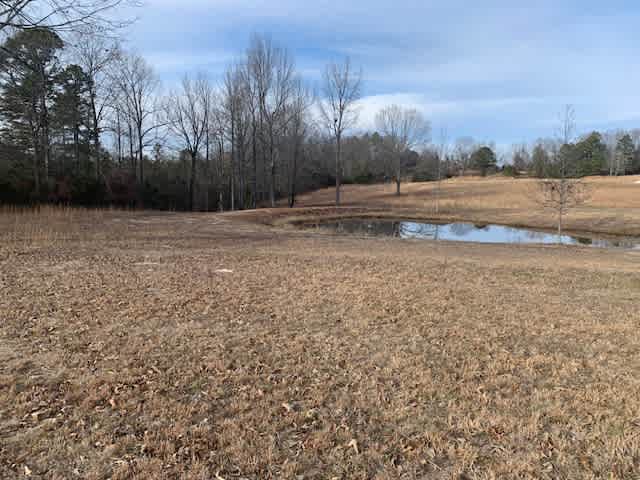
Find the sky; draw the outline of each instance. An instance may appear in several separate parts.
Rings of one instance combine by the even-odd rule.
[[[252,33],[266,34],[293,54],[298,70],[310,85],[320,91],[322,72],[328,62],[340,61],[346,56],[363,71],[363,96],[360,112],[360,128],[373,128],[376,111],[392,103],[419,109],[431,122],[434,142],[446,131],[446,138],[471,137],[480,142],[492,142],[504,146],[552,136],[557,132],[558,115],[564,104],[575,106],[576,124],[578,132],[640,127],[640,33],[640,4],[637,0],[581,1],[427,0],[339,0],[149,0],[136,12],[140,20],[130,29],[127,45],[147,57],[167,87],[174,86],[185,73],[207,72],[215,79],[245,52]]]

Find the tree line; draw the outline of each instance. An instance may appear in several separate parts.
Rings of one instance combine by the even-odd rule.
[[[326,66],[320,100],[299,75],[290,51],[274,44],[268,36],[254,35],[244,55],[229,67],[217,85],[204,74],[184,76],[180,85],[163,94],[157,75],[143,57],[97,35],[80,35],[64,40],[57,30],[43,26],[17,30],[3,42],[0,54],[0,201],[13,203],[58,202],[97,205],[111,204],[169,209],[216,210],[273,206],[283,198],[293,207],[298,192],[335,184],[337,204],[340,200],[340,186],[342,182],[373,181],[394,175],[399,191],[404,157],[413,148],[426,143],[430,125],[417,110],[390,105],[379,112],[376,123],[384,135],[346,136],[358,123],[357,103],[361,96],[362,72],[352,66],[348,58]],[[361,144],[369,144],[364,169],[360,159],[352,160]]]
[[[313,90],[301,77],[290,52],[263,35],[253,35],[245,52],[225,72],[221,81],[214,82],[205,74],[185,75],[179,85],[163,93],[159,78],[143,56],[124,49],[110,37],[78,29],[68,34],[56,26],[35,24],[24,28],[12,27],[0,47],[0,203],[54,202],[87,205],[109,205],[182,210],[222,210],[274,206],[280,201],[294,207],[297,193],[327,186],[336,186],[336,205],[341,203],[341,184],[393,181],[400,195],[402,180],[430,181],[458,175],[503,173],[558,178],[561,158],[564,176],[640,173],[639,131],[601,133],[595,132],[572,141],[540,140],[532,146],[515,145],[511,157],[497,157],[495,145],[478,143],[466,137],[450,143],[443,131],[435,146],[431,139],[431,125],[418,110],[390,104],[376,114],[374,132],[358,133],[358,104],[362,94],[362,72],[347,59],[326,66],[319,93]]]
[[[89,204],[113,204],[174,209],[211,209],[253,207],[267,199],[272,205],[284,190],[293,189],[294,180],[307,174],[302,165],[310,154],[308,110],[313,97],[295,72],[290,55],[263,37],[256,37],[248,51],[246,62],[229,68],[221,86],[214,86],[206,76],[185,77],[179,87],[162,96],[157,75],[144,58],[96,35],[75,37],[75,42],[64,42],[56,30],[38,27],[18,31],[4,42],[0,55],[0,194],[3,201],[19,203],[43,201]],[[320,181],[312,178],[306,181],[314,185]]]

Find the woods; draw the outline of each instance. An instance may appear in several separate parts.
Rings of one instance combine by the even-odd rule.
[[[565,141],[561,136],[513,146],[512,151],[466,137],[429,145],[431,122],[419,109],[393,105],[380,108],[371,127],[359,121],[364,81],[363,72],[347,58],[327,64],[318,89],[301,75],[292,53],[265,35],[252,35],[244,54],[233,60],[221,78],[212,78],[205,73],[185,73],[178,85],[164,87],[152,65],[141,54],[124,49],[116,39],[79,31],[68,32],[53,25],[11,29],[0,48],[0,202],[13,204],[54,203],[181,210],[217,211],[276,206],[280,200],[293,207],[298,193],[335,185],[336,206],[341,203],[341,184],[395,181],[398,196],[403,180],[436,181],[453,176],[502,174],[546,178],[578,178],[590,175],[622,175],[640,172],[640,131],[593,132]]]
[[[221,83],[217,84],[204,74],[185,76],[180,86],[164,95],[157,75],[144,58],[135,53],[124,51],[117,43],[107,44],[98,37],[76,38],[79,47],[68,46],[53,29],[38,28],[17,32],[6,41],[2,50],[1,147],[2,187],[1,200],[8,203],[55,202],[86,204],[113,204],[154,208],[216,210],[254,207],[260,203],[273,204],[286,193],[293,204],[296,189],[306,189],[332,182],[321,168],[310,168],[319,156],[311,137],[317,134],[309,117],[314,97],[297,73],[290,52],[273,44],[268,37],[254,36],[244,58],[229,69]]]

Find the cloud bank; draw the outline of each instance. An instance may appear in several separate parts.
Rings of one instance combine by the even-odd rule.
[[[277,43],[289,47],[307,81],[317,86],[325,63],[349,55],[364,71],[364,94],[361,111],[362,127],[372,126],[376,110],[392,102],[421,109],[436,129],[446,127],[451,136],[471,136],[504,144],[552,135],[558,111],[565,102],[575,104],[579,130],[640,127],[640,101],[635,88],[640,84],[640,68],[634,58],[640,44],[635,25],[640,24],[640,5],[636,2],[555,1],[543,0],[528,5],[500,0],[473,2],[457,0],[441,1],[318,0],[314,2],[242,0],[150,0],[139,14],[141,19],[130,34],[130,43],[148,58],[167,83],[175,82],[184,72],[207,71],[214,77],[243,52],[252,32],[269,33]]]

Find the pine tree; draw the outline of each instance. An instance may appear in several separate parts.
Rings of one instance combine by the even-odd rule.
[[[471,162],[474,167],[479,169],[484,177],[489,170],[495,169],[497,162],[496,156],[492,149],[486,146],[480,148],[473,153],[471,157]]]
[[[634,147],[632,137],[628,134],[624,134],[618,141],[616,146],[615,157],[616,160],[615,165],[615,175],[623,175],[632,170],[634,158]]]
[[[73,167],[61,170],[69,170],[79,174],[89,175],[91,168],[88,157],[89,141],[89,81],[88,77],[81,67],[72,64],[65,67],[55,78],[55,88],[54,103],[52,107],[52,123],[58,135],[61,158],[67,158],[70,152],[73,159]],[[84,172],[82,172],[82,162],[81,155],[84,159]],[[71,140],[70,145],[67,141],[68,132]]]
[[[606,146],[602,141],[601,133],[593,132],[575,145],[576,151],[576,173],[578,176],[599,175],[605,169],[606,163]]]
[[[6,142],[23,147],[32,157],[33,183],[34,181],[33,195],[37,201],[41,194],[41,170],[44,166],[44,180],[48,182],[48,175],[51,152],[49,110],[51,106],[53,93],[52,84],[59,67],[59,63],[56,54],[63,47],[63,43],[59,36],[49,29],[36,29],[20,31],[5,41],[0,50],[0,73],[2,81],[2,89],[0,97],[0,116],[4,121],[2,135]]]

